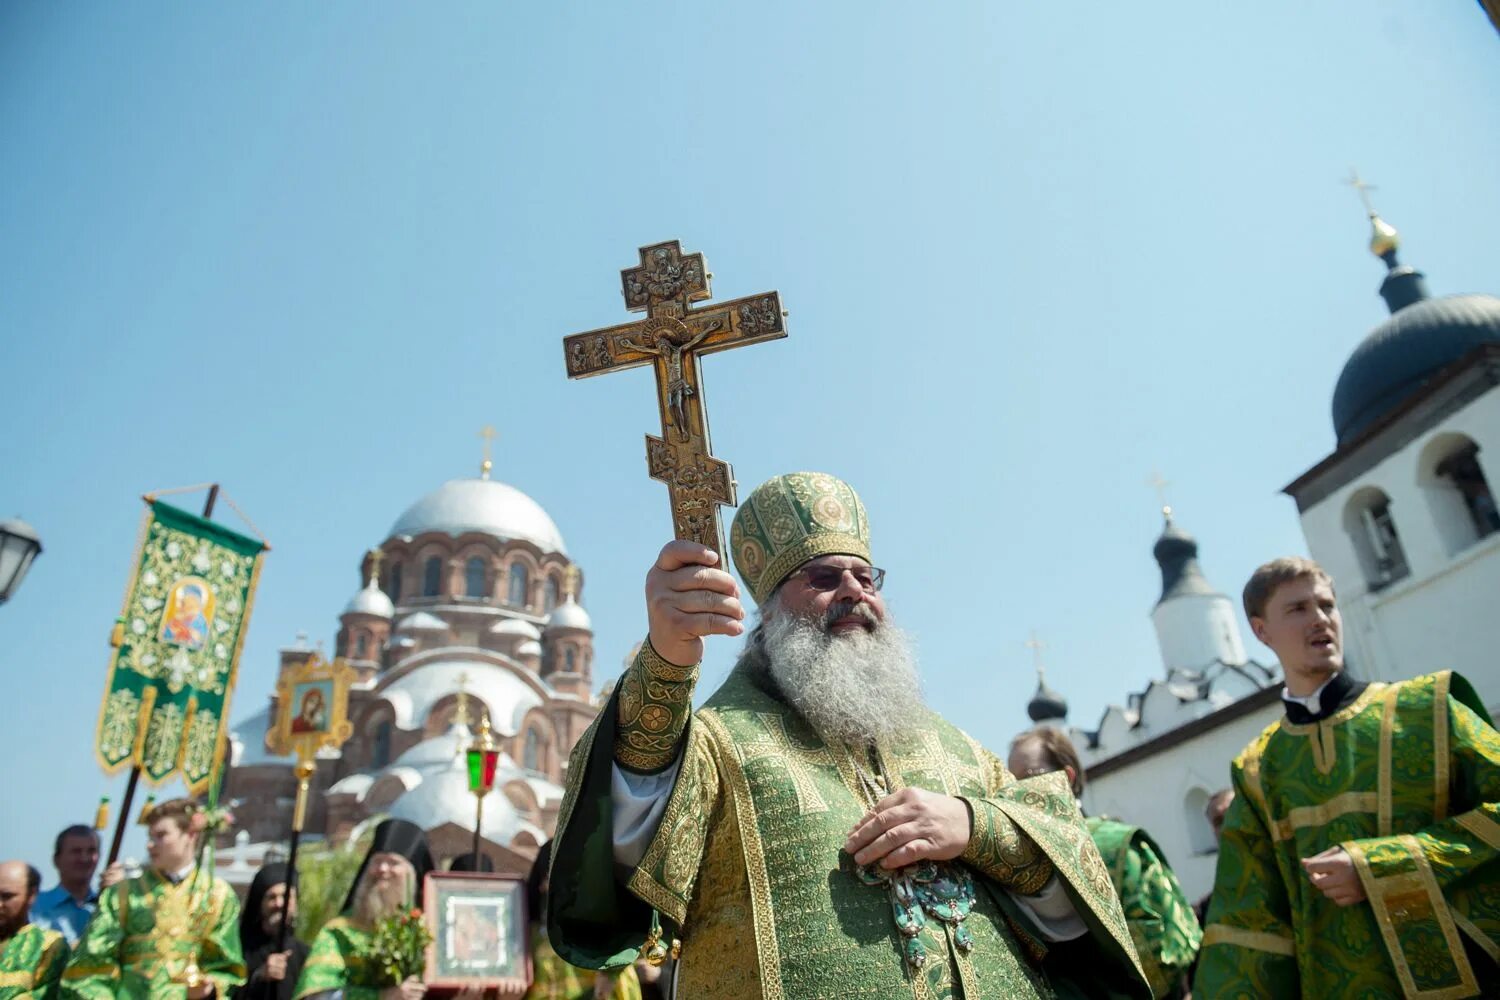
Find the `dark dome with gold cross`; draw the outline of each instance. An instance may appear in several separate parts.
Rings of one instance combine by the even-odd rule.
[[[1431,298],[1422,273],[1398,262],[1399,233],[1372,211],[1371,250],[1386,263],[1388,272],[1379,290],[1392,314],[1370,332],[1350,356],[1338,380],[1332,402],[1333,422],[1340,447],[1355,440],[1414,395],[1434,376],[1484,344],[1500,344],[1500,298],[1480,293]]]

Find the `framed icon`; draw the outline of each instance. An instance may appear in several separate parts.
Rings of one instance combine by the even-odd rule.
[[[502,980],[522,979],[530,986],[532,975],[525,883],[520,877],[468,872],[433,872],[427,877],[424,887],[423,913],[432,939],[428,947],[424,983],[435,988],[494,987]]]
[[[348,693],[356,672],[341,659],[328,663],[315,653],[303,663],[284,672],[277,685],[278,700],[276,719],[271,736],[272,749],[281,754],[295,754],[301,761],[310,762],[320,749],[340,747],[352,733],[352,725],[348,719]]]

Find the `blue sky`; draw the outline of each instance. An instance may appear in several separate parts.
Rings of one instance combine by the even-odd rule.
[[[662,487],[645,478],[641,436],[657,424],[645,371],[570,384],[562,375],[561,336],[623,320],[617,276],[643,244],[674,238],[707,255],[720,299],[779,288],[792,336],[704,362],[716,449],[746,489],[781,470],[820,468],[848,478],[866,499],[895,614],[917,637],[933,704],[996,749],[1020,728],[1035,681],[1024,639],[1035,628],[1048,644],[1049,677],[1085,725],[1161,669],[1148,614],[1160,587],[1150,550],[1161,523],[1147,477],[1160,467],[1212,581],[1232,594],[1260,560],[1304,548],[1293,504],[1277,491],[1332,449],[1328,402],[1343,360],[1384,311],[1359,203],[1338,181],[1357,164],[1435,292],[1499,291],[1500,40],[1475,2],[1338,1],[1319,4],[651,4],[4,5],[0,13],[0,315],[4,345],[0,510],[32,521],[47,546],[21,593],[0,611],[0,674],[11,684],[0,747],[8,766],[0,854],[46,862],[52,833],[124,786],[99,774],[90,750],[108,651],[145,490],[217,479],[273,542],[241,667],[236,716],[264,704],[279,649],[300,630],[330,641],[360,561],[407,505],[448,478],[475,474],[480,426],[497,425],[496,473],[546,506],[584,569],[602,667],[608,671],[645,629],[640,580],[669,528]],[[727,669],[735,643],[712,649],[705,690]]]

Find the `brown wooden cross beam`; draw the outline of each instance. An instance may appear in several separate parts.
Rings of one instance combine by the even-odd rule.
[[[710,279],[701,253],[684,254],[677,240],[640,248],[640,265],[621,271],[627,310],[646,313],[646,319],[564,337],[564,354],[569,378],[583,378],[650,364],[654,366],[663,436],[646,436],[649,477],[667,483],[676,538],[696,541],[726,555],[718,507],[737,503],[730,465],[712,456],[699,360],[702,355],[787,336],[778,292],[774,291],[693,309],[690,304],[711,298]]]

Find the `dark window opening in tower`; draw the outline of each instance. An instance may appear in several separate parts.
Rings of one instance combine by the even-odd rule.
[[[471,557],[467,562],[465,568],[465,596],[470,598],[481,599],[486,596],[485,566],[484,560],[478,557]]]
[[[391,755],[392,725],[389,720],[382,720],[376,725],[373,736],[371,756],[371,768],[383,768],[389,764]]]
[[[1346,508],[1345,527],[1356,549],[1370,591],[1378,591],[1408,576],[1410,569],[1392,512],[1390,498],[1379,488],[1368,488],[1357,493]]]
[[[523,754],[523,768],[532,771],[539,771],[541,753],[540,738],[535,728],[527,729],[524,743]]]
[[[1485,537],[1500,530],[1500,515],[1493,492],[1478,461],[1478,445],[1470,441],[1466,446],[1443,459],[1436,468],[1437,475],[1452,484],[1458,491],[1479,537]]]
[[[527,603],[527,592],[529,588],[529,574],[526,566],[518,562],[511,565],[509,573],[508,596],[508,603],[516,607],[525,607]]]
[[[429,597],[438,596],[440,592],[442,560],[438,557],[434,556],[428,558],[424,564],[423,583],[423,597]]]
[[[399,602],[401,596],[402,574],[402,568],[399,563],[392,566],[386,582],[386,593],[394,604]]]
[[[576,671],[576,651],[570,647],[565,652],[565,671],[571,673]]]
[[[367,657],[368,649],[368,635],[362,632],[357,635],[355,646],[355,658],[363,660]]]
[[[549,576],[546,580],[544,598],[544,611],[549,613],[557,606],[559,595],[559,586],[556,577]]]

